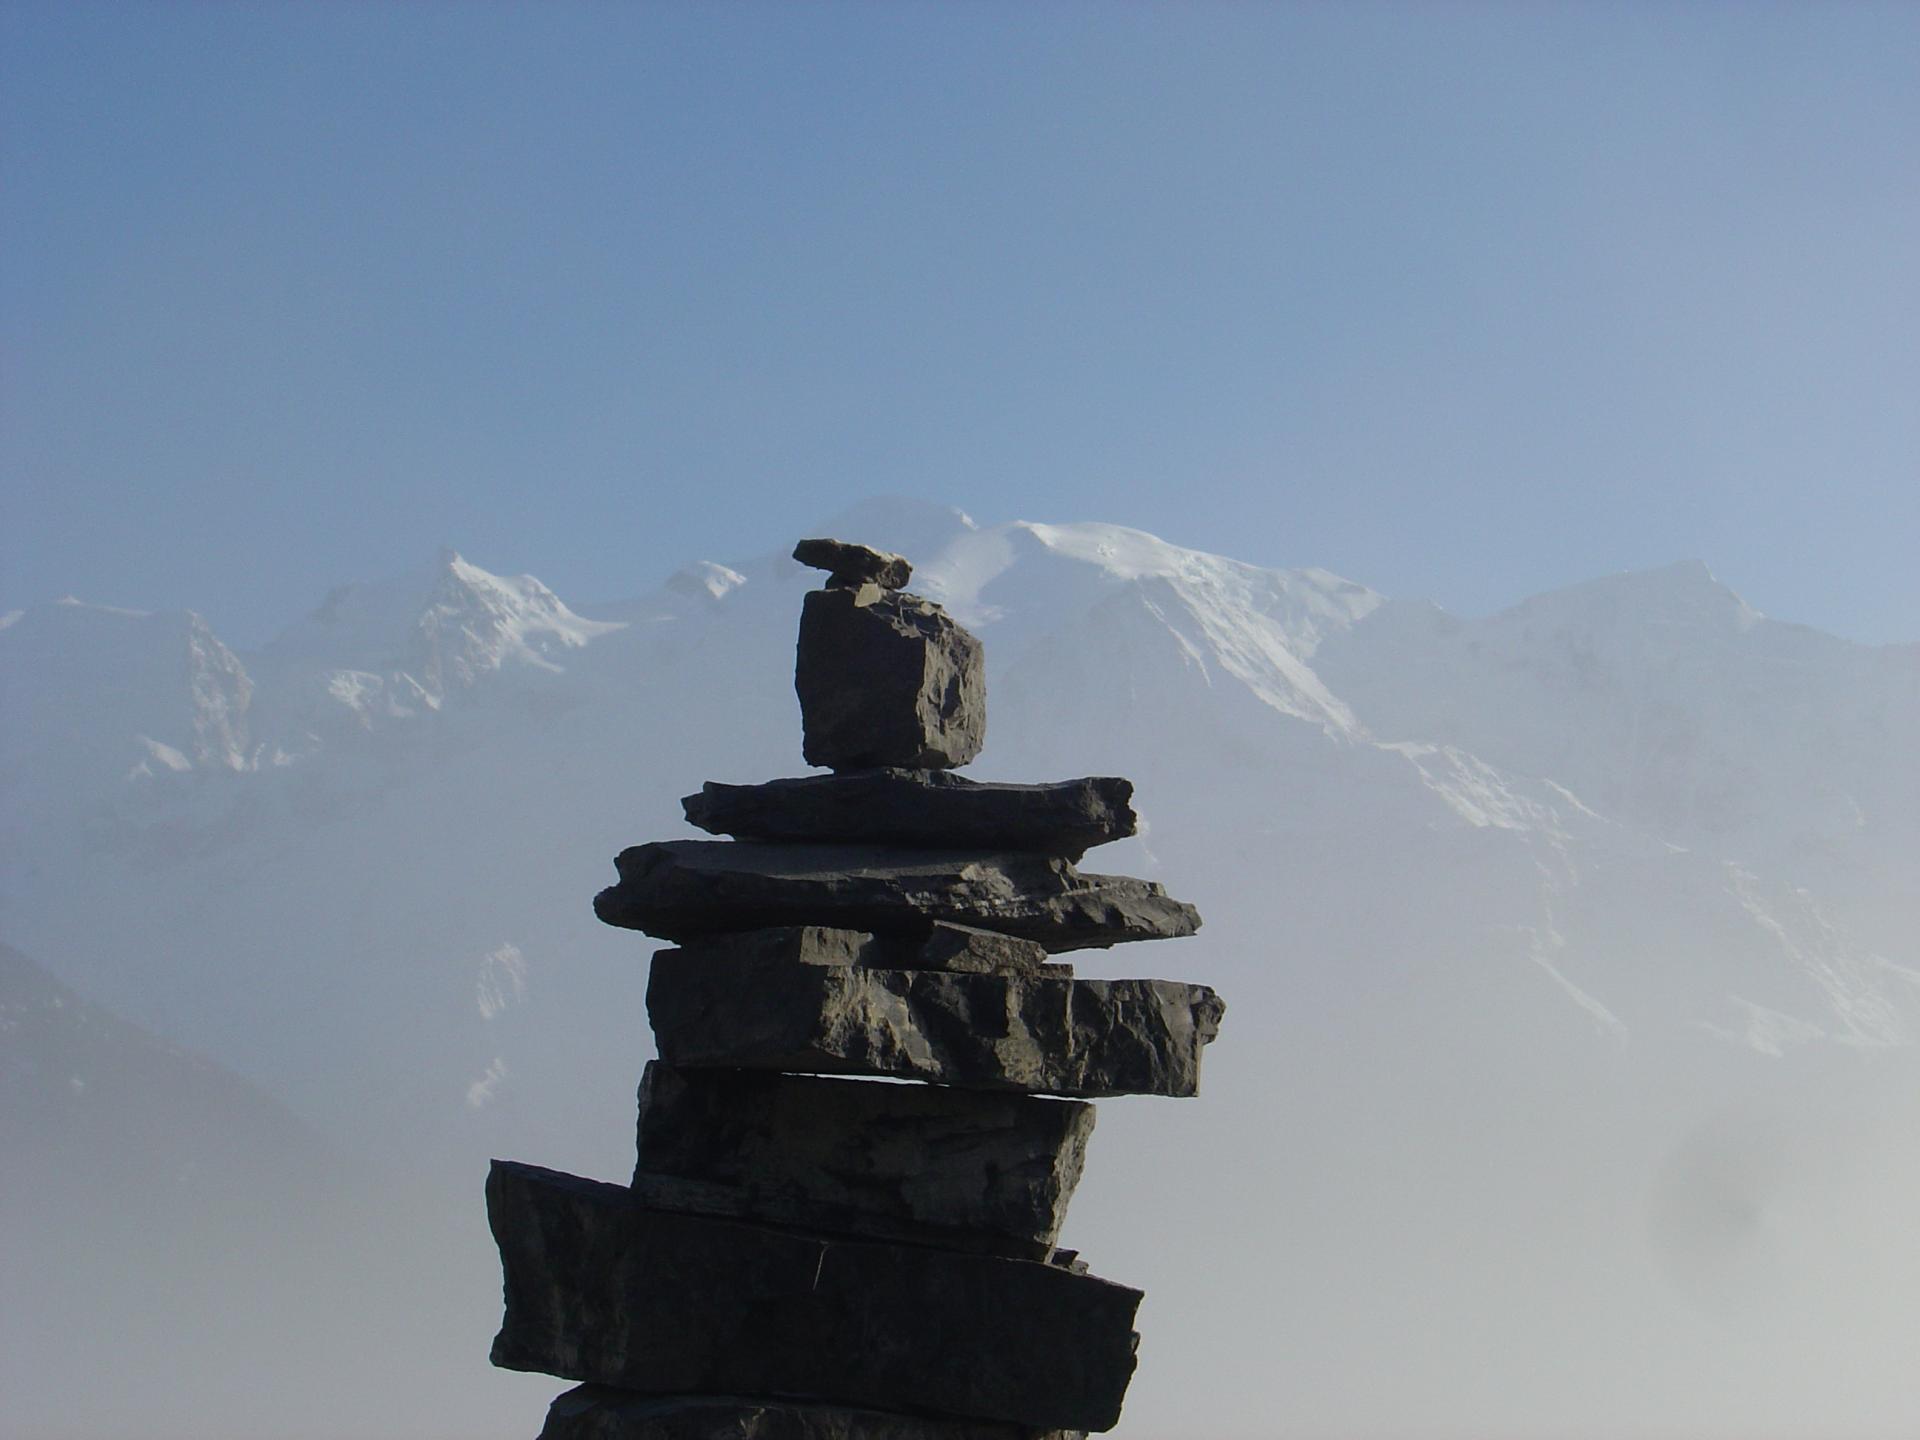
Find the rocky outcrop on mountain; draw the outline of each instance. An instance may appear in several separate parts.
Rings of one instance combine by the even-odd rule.
[[[900,591],[912,569],[901,556],[815,539],[794,554],[831,577],[805,600],[795,667],[808,760],[838,773],[748,786],[709,785],[684,802],[690,821],[734,840],[654,842],[625,850],[593,908],[603,921],[681,943],[654,956],[646,1003],[659,1054],[641,1082],[636,1172],[625,1188],[497,1160],[487,1186],[489,1217],[505,1269],[505,1312],[493,1363],[588,1382],[553,1402],[545,1440],[1069,1440],[1116,1424],[1135,1363],[1137,1291],[1099,1278],[1056,1240],[1083,1165],[1094,1110],[1074,1097],[1196,1094],[1203,1048],[1216,1037],[1225,1006],[1208,987],[1160,979],[1080,980],[1051,953],[1193,934],[1199,914],[1149,881],[1080,873],[1071,862],[1091,846],[1135,832],[1130,783],[1110,776],[1040,785],[975,784],[944,773],[978,754],[985,724],[980,644],[936,605]]]

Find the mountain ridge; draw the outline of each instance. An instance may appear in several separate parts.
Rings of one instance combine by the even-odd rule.
[[[1660,1434],[1662,1381],[1639,1370],[1645,1352],[1684,1357],[1689,1374],[1732,1378],[1725,1334],[1685,1319],[1732,1287],[1795,1343],[1747,1349],[1750,1374],[1792,1375],[1858,1293],[1797,1290],[1775,1275],[1783,1253],[1846,1269],[1903,1233],[1868,1214],[1850,1231],[1768,1207],[1777,1193],[1716,1159],[1728,1116],[1764,1107],[1765,1176],[1829,1153],[1830,1112],[1900,1115],[1920,1020],[1909,706],[1916,649],[1872,649],[1756,617],[1697,565],[1589,582],[1477,621],[1392,599],[1322,570],[1266,570],[1106,524],[982,526],[943,507],[874,505],[820,529],[908,550],[919,586],[977,627],[988,654],[989,723],[979,778],[1033,780],[1103,772],[1133,779],[1141,833],[1093,854],[1091,869],[1159,880],[1207,918],[1198,938],[1077,953],[1084,975],[1176,972],[1220,988],[1233,1010],[1192,1109],[1111,1107],[1108,1194],[1144,1199],[1075,1215],[1080,1238],[1164,1299],[1129,1422],[1183,1434],[1192,1373],[1264,1392],[1269,1379],[1341,1429],[1421,1433],[1385,1391],[1347,1382],[1386,1341],[1421,1367],[1435,1414],[1476,1414],[1481,1332],[1501,1355],[1509,1430],[1545,1434],[1595,1357],[1558,1341],[1511,1262],[1517,1249],[1551,1270],[1569,1313],[1634,1315],[1659,1341],[1611,1356],[1610,1434]],[[340,1434],[514,1433],[538,1422],[501,1420],[502,1378],[475,1384],[486,1345],[430,1305],[485,1319],[497,1295],[475,1188],[489,1155],[537,1152],[582,1175],[628,1174],[633,1088],[645,1057],[646,942],[595,922],[588,903],[627,844],[686,834],[678,799],[708,779],[743,783],[803,772],[791,664],[799,602],[819,576],[776,552],[689,565],[638,597],[575,608],[529,577],[498,577],[444,554],[401,585],[336,595],[330,620],[232,662],[184,618],[28,613],[0,630],[0,894],[10,943],[57,959],[58,979],[263,1090],[350,1158],[348,1175],[406,1176],[419,1192],[404,1221],[351,1212],[322,1268],[383,1288],[379,1310],[410,1343],[354,1363],[383,1378]],[[1408,1309],[1411,1281],[1478,1314],[1474,1326],[1438,1325]],[[1896,1153],[1899,1128],[1867,1130],[1847,1164]],[[1753,1389],[1745,1420],[1818,1415]],[[226,705],[235,745],[192,724],[203,698]],[[1181,1185],[1182,1226],[1150,1228],[1153,1205]],[[1290,1328],[1282,1356],[1262,1347],[1276,1315]]]

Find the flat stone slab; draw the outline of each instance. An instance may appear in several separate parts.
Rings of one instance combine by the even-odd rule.
[[[685,953],[709,959],[768,959],[794,964],[857,965],[889,969],[936,969],[972,973],[1029,973],[1071,978],[1072,965],[1049,961],[1046,949],[1034,941],[936,921],[927,936],[880,936],[867,932],[820,926],[794,926],[722,933],[682,942]]]
[[[1011,852],[951,851],[900,852],[875,847],[683,840],[649,843],[624,850],[615,860],[620,882],[597,895],[593,908],[602,921],[679,942],[726,931],[811,925],[926,937],[937,920],[1035,940],[1051,952],[1189,935],[1199,928],[1199,913],[1150,881],[1082,873],[1062,858]]]
[[[1108,1430],[1116,1423],[1135,1362],[1133,1320],[1141,1292],[1056,1266],[914,1246],[840,1240],[644,1208],[626,1188],[496,1160],[487,1184],[488,1214],[505,1276],[505,1316],[491,1353],[495,1365],[641,1391],[802,1397],[860,1407],[921,1411],[1048,1429]]]
[[[1075,1101],[732,1070],[681,1070],[656,1060],[648,1065],[641,1084],[635,1193],[652,1205],[813,1229],[1003,1253],[1024,1259],[1049,1260],[1081,1171],[1095,1109]]]
[[[771,961],[710,960],[664,950],[653,959],[646,1001],[659,1056],[672,1065],[908,1078],[963,1088],[1091,1098],[1132,1094],[1191,1096],[1198,1090],[1202,1049],[1216,1036],[1225,1006],[1206,986],[1163,980],[1070,980],[1018,975],[794,965]]]
[[[1027,850],[1077,859],[1089,848],[1135,834],[1139,822],[1131,805],[1132,783],[1121,777],[1092,777],[1042,784],[977,782],[947,770],[878,769],[779,779],[751,786],[709,782],[682,801],[687,820],[699,829],[736,838],[807,843],[877,843],[915,847]]]
[[[803,754],[808,764],[840,770],[882,766],[946,769],[965,765],[977,756],[984,742],[986,723],[984,651],[978,639],[954,621],[937,605],[918,596],[869,584],[809,591],[804,598],[796,654],[795,687],[802,711]]]
[[[909,582],[912,566],[903,556],[862,545],[828,538],[801,539],[792,553],[794,559],[807,566],[828,571],[830,585],[845,588],[855,588],[870,583],[888,589],[900,589]]]
[[[1036,1430],[988,1422],[937,1418],[796,1401],[719,1396],[663,1396],[584,1384],[555,1399],[537,1440],[1085,1440],[1085,1431]]]

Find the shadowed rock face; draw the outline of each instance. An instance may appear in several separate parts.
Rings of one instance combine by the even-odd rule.
[[[829,775],[779,779],[756,785],[707,784],[681,801],[688,821],[702,830],[743,839],[807,843],[877,843],[915,847],[1032,851],[1077,859],[1086,849],[1136,833],[1131,782],[1118,777],[1091,777],[1047,784],[980,783],[944,770],[872,769]]]
[[[1198,1092],[1202,1048],[1216,1035],[1225,1006],[1208,987],[1162,980],[1066,980],[1018,975],[904,971],[707,960],[668,950],[655,956],[646,999],[660,1057],[674,1065],[910,1078],[964,1088],[1095,1098],[1128,1094],[1190,1096]]]
[[[1085,1440],[1085,1432],[1053,1430],[1042,1433],[1028,1428],[977,1421],[934,1418],[797,1401],[718,1396],[659,1396],[585,1384],[555,1399],[538,1440]]]
[[[604,922],[679,941],[716,933],[769,927],[816,925],[925,937],[939,920],[1035,940],[1051,952],[1190,935],[1201,923],[1194,907],[1171,899],[1158,884],[1132,878],[1085,874],[1063,859],[1029,854],[952,851],[900,852],[865,846],[759,844],[754,842],[668,841],[632,847],[615,858],[620,882],[596,896],[595,912]]]
[[[626,1189],[496,1160],[487,1187],[489,1218],[505,1270],[506,1313],[491,1354],[495,1365],[636,1390],[729,1395],[803,1395],[859,1407],[928,1411],[1039,1428],[1108,1429],[1115,1423],[1134,1362],[1133,1320],[1140,1292],[1051,1265],[950,1252],[929,1247],[845,1241],[645,1209]]]
[[[945,769],[963,765],[976,758],[984,742],[986,721],[984,661],[981,643],[930,601],[870,584],[855,589],[835,588],[809,592],[804,599],[796,658],[795,686],[802,710],[804,756],[807,763],[839,770],[884,766]]]
[[[649,1063],[641,1087],[635,1192],[654,1204],[740,1218],[970,1249],[989,1249],[1026,1259],[1049,1259],[1080,1171],[1095,1117],[1091,1105],[1023,1096],[725,1070],[681,1070],[657,1061]]]

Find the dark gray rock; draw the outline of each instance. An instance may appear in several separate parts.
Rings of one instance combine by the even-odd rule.
[[[863,1407],[925,1411],[1040,1428],[1106,1430],[1116,1423],[1135,1361],[1132,1323],[1140,1292],[1051,1265],[916,1246],[847,1241],[647,1209],[625,1188],[496,1160],[487,1185],[488,1213],[505,1275],[505,1316],[491,1353],[497,1366],[642,1391],[804,1397]]]
[[[768,960],[790,964],[821,965],[873,964],[898,953],[917,953],[919,942],[895,938],[883,940],[869,932],[819,925],[799,925],[762,928],[691,937],[682,943],[685,953],[705,959]]]
[[[1085,1440],[1085,1431],[1039,1431],[989,1422],[930,1417],[787,1400],[716,1396],[663,1396],[585,1384],[563,1394],[553,1402],[538,1440]]]
[[[1090,777],[1044,784],[977,782],[947,770],[878,769],[780,779],[753,786],[707,782],[699,793],[682,799],[687,820],[700,829],[737,838],[806,843],[878,843],[919,847],[1034,851],[1076,859],[1091,847],[1135,834],[1138,821],[1131,805],[1132,783],[1121,777]]]
[[[829,585],[842,588],[857,588],[870,583],[886,589],[899,590],[907,584],[911,575],[911,565],[903,556],[853,543],[824,538],[798,541],[792,557],[804,565],[829,572]]]
[[[1035,940],[1052,952],[1192,934],[1201,923],[1194,907],[1169,898],[1158,884],[1131,878],[1085,874],[1063,859],[1030,854],[959,851],[896,852],[870,847],[669,840],[629,848],[615,859],[620,882],[595,897],[595,913],[605,922],[680,942],[715,933],[772,927],[815,925],[926,938],[937,920]]]
[[[673,1065],[911,1078],[964,1088],[1093,1098],[1127,1094],[1189,1096],[1197,1093],[1202,1048],[1216,1036],[1225,1005],[1208,987],[1163,980],[1069,980],[1013,975],[790,965],[771,962],[702,960],[667,950],[654,956],[646,1000],[660,1058]]]
[[[936,922],[928,938],[900,968],[918,968],[970,973],[1020,973],[1071,976],[1070,967],[1049,963],[1047,949],[1037,942],[974,927]]]
[[[979,641],[930,601],[870,584],[856,589],[834,588],[810,592],[804,598],[796,657],[795,686],[803,714],[803,755],[809,764],[840,770],[882,766],[946,769],[966,764],[978,755],[985,738],[986,702],[983,650]]]
[[[648,1065],[641,1085],[635,1193],[656,1206],[872,1237],[995,1251],[1024,1259],[1049,1260],[1082,1166],[1095,1112],[1088,1104],[1015,1095],[727,1070],[680,1070],[656,1060]]]
[[[775,960],[790,964],[857,965],[887,969],[936,969],[972,973],[1029,973],[1071,978],[1072,965],[1049,961],[1046,949],[1036,942],[969,927],[935,921],[928,936],[877,935],[867,932],[820,926],[783,926],[697,937],[682,943],[685,954],[706,959]]]

